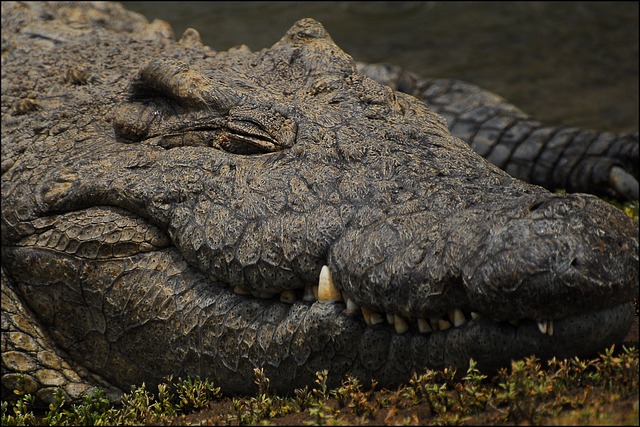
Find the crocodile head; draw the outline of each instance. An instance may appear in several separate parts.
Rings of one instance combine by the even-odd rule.
[[[254,54],[245,50],[207,55],[191,63],[179,57],[146,61],[121,94],[104,100],[101,111],[112,111],[108,117],[78,117],[84,124],[75,136],[53,135],[56,151],[38,169],[14,166],[3,180],[4,262],[18,288],[57,341],[74,359],[122,387],[134,382],[156,383],[165,375],[206,374],[229,392],[247,391],[256,367],[264,367],[274,389],[285,392],[312,382],[316,371],[327,368],[333,384],[346,372],[385,385],[397,384],[423,368],[466,367],[472,357],[484,368],[503,366],[513,358],[536,353],[540,357],[589,354],[625,337],[633,312],[630,302],[638,290],[638,227],[619,210],[588,194],[559,195],[514,179],[475,154],[465,143],[449,134],[442,119],[412,97],[398,93],[357,73],[354,60],[338,48],[319,23],[308,19],[297,22],[275,46]]]

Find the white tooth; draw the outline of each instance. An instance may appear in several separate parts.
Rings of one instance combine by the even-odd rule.
[[[448,313],[451,322],[455,327],[459,327],[460,326],[466,322],[466,319],[464,315],[460,309],[454,309]]]
[[[481,314],[476,312],[471,312],[472,321],[473,320],[475,320],[481,317]]]
[[[365,323],[370,326],[372,324],[371,321],[371,315],[373,312],[372,310],[364,306],[362,306],[361,309]]]
[[[547,323],[547,333],[549,336],[553,336],[554,332],[554,327],[553,320],[548,320]]]
[[[398,315],[394,315],[394,324],[395,330],[398,334],[402,334],[406,332],[409,328],[407,323],[402,317]]]
[[[440,319],[438,323],[439,330],[445,330],[451,327],[451,323],[443,319]]]
[[[360,307],[350,299],[347,299],[346,302],[347,309],[346,307],[347,314],[352,315],[359,311],[360,309]]]
[[[432,332],[432,328],[430,326],[428,322],[425,318],[418,318],[417,322],[418,324],[419,331],[422,333],[428,333]]]
[[[370,320],[371,318],[371,324],[374,325],[379,324],[384,322],[384,318],[383,317],[380,313],[374,312],[372,312],[371,315]]]
[[[292,290],[286,290],[281,292],[280,297],[280,301],[284,303],[293,304],[296,300],[296,296],[294,291]]]
[[[318,293],[318,301],[343,301],[340,291],[333,282],[331,274],[329,269],[326,265],[322,267],[319,278]]]
[[[386,314],[387,323],[390,324],[394,324],[394,315],[392,314]]]
[[[547,332],[547,321],[545,320],[541,320],[537,321],[538,328],[542,334],[546,334]]]
[[[316,300],[313,290],[311,286],[308,286],[304,288],[303,299],[302,297],[303,301],[308,302],[315,302]]]
[[[251,294],[251,292],[245,288],[239,285],[237,285],[233,288],[233,292],[239,295],[247,295]]]

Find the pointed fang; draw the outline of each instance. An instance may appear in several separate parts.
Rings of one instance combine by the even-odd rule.
[[[450,328],[451,327],[451,323],[446,320],[442,319],[441,318],[438,322],[438,329],[441,330],[446,330]]]
[[[422,333],[428,333],[432,332],[432,329],[428,322],[425,318],[418,318],[417,322],[419,331]]]
[[[371,318],[371,324],[374,325],[379,324],[384,322],[385,320],[381,314],[376,312],[372,312],[371,315],[370,320]]]
[[[463,313],[460,309],[455,309],[449,312],[449,317],[452,324],[453,322],[454,327],[458,327],[466,323],[466,319]]]
[[[354,302],[350,299],[346,299],[346,310],[347,314],[351,315],[355,314],[360,311],[360,307]]]
[[[547,330],[548,324],[546,320],[538,320],[537,323],[538,328],[542,334],[546,334],[547,332]]]
[[[407,323],[401,316],[395,315],[394,318],[394,325],[396,333],[401,334],[405,333],[409,328]]]
[[[372,310],[367,307],[363,306],[361,306],[361,310],[362,312],[363,318],[366,324],[370,326],[372,325],[371,318],[371,314],[374,313],[373,310]]]
[[[343,301],[342,296],[340,291],[333,282],[331,274],[329,269],[326,265],[322,267],[319,278],[318,291],[318,301]]]

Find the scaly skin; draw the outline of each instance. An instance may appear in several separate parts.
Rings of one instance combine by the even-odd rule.
[[[471,356],[486,370],[507,364],[511,358],[537,353],[540,357],[589,354],[623,338],[632,319],[631,299],[638,293],[638,228],[624,213],[588,194],[558,195],[513,178],[474,153],[463,141],[450,135],[442,118],[411,96],[396,92],[358,73],[354,61],[334,44],[319,22],[300,20],[271,50],[215,53],[200,44],[196,31],[188,30],[177,44],[164,23],[151,24],[113,4],[29,6],[3,3],[2,146],[3,398],[16,386],[50,401],[54,386],[62,386],[72,399],[85,394],[87,384],[126,389],[132,384],[157,385],[167,374],[208,376],[227,393],[251,393],[254,367],[263,367],[274,391],[286,393],[313,382],[317,370],[329,369],[329,386],[351,373],[366,383],[374,377],[382,387],[395,385],[426,367],[466,367]],[[310,293],[325,265],[347,301],[316,301]],[[451,324],[461,313],[467,322],[455,327]]]
[[[546,125],[534,119],[496,95],[464,82],[448,79],[422,79],[394,65],[380,64],[359,64],[359,71],[381,83],[421,99],[429,108],[445,117],[451,133],[468,143],[478,153],[514,177],[542,186],[551,190],[564,189],[571,192],[583,192],[625,200],[639,200],[640,157],[639,132],[629,133],[601,132],[573,127],[553,126]]]

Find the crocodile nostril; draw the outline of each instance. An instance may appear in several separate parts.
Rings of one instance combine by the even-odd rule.
[[[530,206],[529,207],[529,211],[532,212],[536,210],[541,206],[542,206],[544,202],[543,201],[539,201],[539,202],[534,203]]]
[[[577,258],[575,258],[571,260],[570,265],[571,267],[575,268],[580,266],[580,263]]]

